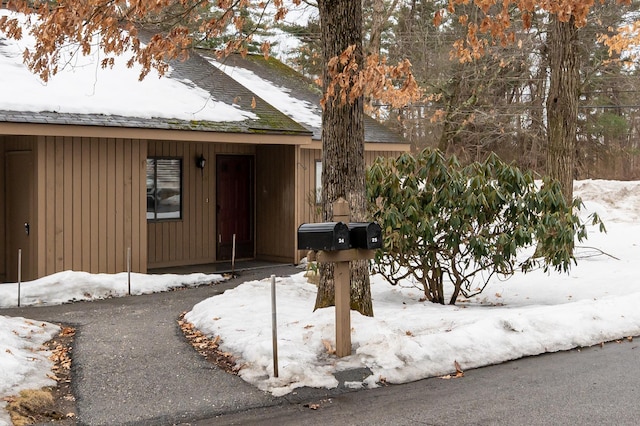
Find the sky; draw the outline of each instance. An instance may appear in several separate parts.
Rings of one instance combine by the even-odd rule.
[[[590,228],[589,239],[578,245],[576,252],[578,263],[567,275],[539,270],[526,274],[518,273],[508,280],[493,278],[483,293],[470,299],[461,298],[455,306],[421,302],[422,291],[409,281],[393,287],[378,275],[372,276],[373,319],[351,311],[352,354],[341,359],[329,353],[328,347],[335,348],[335,311],[331,307],[313,312],[317,288],[304,277],[305,271],[275,280],[279,378],[273,376],[271,289],[271,279],[246,282],[219,295],[200,301],[184,317],[209,337],[220,336],[222,350],[233,354],[240,368],[239,376],[258,388],[277,396],[285,395],[302,386],[332,388],[338,385],[335,375],[339,371],[367,367],[373,373],[362,382],[348,382],[348,386],[358,389],[377,387],[381,382],[403,383],[431,377],[449,377],[456,372],[456,361],[463,371],[532,355],[594,345],[604,342],[640,335],[640,255],[640,181],[625,182],[596,180],[575,181],[575,194],[585,202],[584,215],[596,211],[606,223],[607,234]],[[0,310],[0,400],[23,389],[50,385],[51,363],[41,345],[59,331],[56,325],[27,319],[3,316]],[[127,274],[90,274],[83,272],[65,271],[20,285],[21,305],[47,305],[114,297],[129,297]],[[164,291],[176,286],[194,286],[224,279],[217,274],[157,275],[131,274],[132,294]],[[0,284],[0,307],[17,306],[18,284]]]
[[[269,28],[269,36],[264,38],[271,43],[270,53],[273,55],[286,62],[296,56],[296,51],[300,46],[300,40],[292,35],[277,28]],[[286,25],[297,25],[302,26],[306,25],[311,19],[319,21],[319,12],[317,7],[309,5],[304,2],[297,6],[290,2],[288,3],[289,10],[282,23]],[[272,2],[267,5],[267,12],[273,17],[274,11]],[[263,42],[263,36],[254,37],[255,41],[259,42]]]

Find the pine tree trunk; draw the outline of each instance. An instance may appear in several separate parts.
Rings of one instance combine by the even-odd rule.
[[[322,139],[322,200],[324,221],[330,221],[333,215],[331,204],[341,196],[349,202],[352,221],[366,220],[366,212],[364,146],[363,101],[361,96],[352,104],[344,104],[328,99],[323,110]],[[321,23],[324,66],[324,87],[327,87],[330,77],[326,71],[326,65],[330,59],[341,54],[350,45],[356,45],[355,55],[360,65],[362,65],[362,7],[360,1],[344,0],[320,0],[318,4]],[[351,262],[351,308],[367,316],[373,316],[367,261]],[[321,264],[320,269],[320,280],[315,307],[317,309],[334,305],[334,273],[332,264]]]
[[[548,136],[547,159],[547,174],[560,182],[567,203],[571,203],[573,198],[573,182],[575,167],[577,112],[579,93],[579,55],[577,43],[577,30],[573,17],[567,22],[561,22],[555,15],[550,25],[549,42],[550,85],[547,103]]]

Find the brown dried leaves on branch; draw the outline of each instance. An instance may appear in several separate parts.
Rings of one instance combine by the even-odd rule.
[[[513,28],[513,9],[519,11],[522,22],[522,29],[526,30],[530,28],[533,14],[537,11],[543,11],[557,16],[561,22],[569,22],[573,17],[576,27],[583,27],[587,22],[589,12],[595,4],[595,0],[474,0],[473,3],[482,15],[472,20],[468,14],[462,14],[457,18],[461,24],[467,26],[467,38],[457,40],[453,45],[452,56],[458,58],[460,62],[468,62],[480,58],[486,51],[487,46],[491,43],[499,43],[503,46],[514,43],[516,38]],[[433,21],[435,26],[440,26],[446,16],[456,16],[456,6],[469,4],[469,0],[449,0],[448,8],[435,12]],[[631,0],[614,0],[619,4],[629,4]]]
[[[340,104],[350,104],[362,96],[380,101],[395,108],[401,107],[419,99],[423,94],[411,71],[411,64],[407,59],[395,65],[387,65],[386,58],[376,55],[371,55],[366,58],[364,67],[360,68],[356,59],[356,45],[351,45],[340,54],[329,61],[327,71],[331,80],[325,90],[325,94],[322,100],[323,107],[329,102]]]
[[[632,61],[640,59],[640,53],[638,53],[638,47],[640,47],[640,21],[636,21],[634,22],[619,28],[611,35],[604,35],[600,37],[600,41],[604,43],[609,49],[610,55],[619,54],[626,52],[628,53],[628,59]]]
[[[11,0],[7,5],[8,9],[25,14],[28,30],[37,40],[35,48],[24,52],[25,64],[45,82],[66,65],[70,55],[86,54],[98,48],[107,56],[100,64],[104,67],[113,66],[114,56],[124,55],[129,67],[138,62],[142,67],[140,79],[144,78],[153,69],[157,69],[161,76],[168,70],[166,62],[173,59],[186,58],[189,50],[194,44],[194,33],[202,40],[212,39],[223,34],[230,24],[241,27],[244,23],[243,15],[248,8],[256,4],[266,7],[266,2],[253,2],[246,0],[218,0],[214,2],[207,0],[58,0],[55,4],[45,1]],[[13,38],[21,39],[23,30],[19,18],[3,16],[0,20],[0,31]],[[229,42],[220,51],[221,56],[237,50],[243,53],[244,42],[251,38],[251,34],[247,34]],[[163,29],[144,45],[139,37],[138,28],[151,25]],[[282,0],[275,0],[276,12],[274,22],[283,19],[287,11]],[[219,13],[209,14],[214,6]],[[269,45],[264,43],[263,51],[267,52]],[[69,51],[69,46],[75,46],[75,51]],[[60,54],[66,49],[65,55]],[[292,1],[297,4],[299,0]]]
[[[220,0],[213,2],[206,0],[59,0],[54,4],[44,1],[13,0],[8,3],[8,8],[26,14],[30,33],[38,40],[33,50],[25,50],[24,57],[26,65],[45,82],[65,66],[71,57],[98,49],[107,56],[100,62],[104,68],[113,66],[116,56],[125,55],[126,64],[130,67],[138,62],[142,67],[139,78],[143,79],[154,68],[162,75],[168,71],[167,60],[187,57],[189,48],[194,44],[192,28],[200,39],[209,40],[222,35],[230,25],[240,28],[245,24],[244,12],[250,7],[266,8],[268,1]],[[363,95],[398,108],[420,98],[420,90],[412,74],[408,60],[392,66],[385,59],[376,55],[367,58],[363,68],[359,67],[354,54],[355,47],[351,46],[328,64],[332,81],[326,89],[325,103],[330,98],[332,102],[351,103]],[[217,52],[221,57],[234,52],[246,53],[246,41],[251,40],[252,34],[245,34],[229,41]],[[18,39],[22,37],[22,27],[17,18],[0,17],[0,30],[11,37]],[[138,27],[151,24],[162,25],[163,31],[155,35],[144,45],[139,37]],[[272,19],[276,23],[285,17],[287,10],[283,0],[272,0],[276,11]],[[210,8],[212,2],[220,13],[206,16],[203,11]],[[270,42],[264,42],[261,48],[264,55],[268,56]],[[291,0],[296,6],[302,0]],[[70,46],[75,46],[76,51],[69,51]]]
[[[167,71],[166,61],[186,54],[186,49],[192,44],[188,29],[177,24],[162,35],[156,35],[147,45],[143,45],[138,36],[137,25],[142,24],[152,16],[161,15],[163,10],[176,2],[165,0],[152,1],[144,0],[133,1],[91,0],[84,1],[63,0],[57,2],[54,8],[49,2],[37,2],[13,1],[8,4],[9,9],[25,14],[29,33],[35,37],[36,43],[33,50],[25,50],[24,55],[25,61],[30,70],[46,81],[61,69],[71,57],[80,54],[85,55],[98,48],[108,56],[100,62],[103,67],[113,66],[114,56],[128,54],[127,65],[131,66],[136,62],[142,64],[141,79],[147,75],[151,68],[155,68],[162,74]],[[11,37],[19,39],[22,35],[15,29],[21,25],[16,18],[3,17],[0,21],[0,31],[4,31]]]

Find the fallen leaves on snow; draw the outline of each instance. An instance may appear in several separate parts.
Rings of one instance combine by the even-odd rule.
[[[461,368],[460,364],[455,359],[454,364],[456,370],[455,374],[450,374],[443,376],[439,378],[444,379],[446,380],[459,378],[464,377],[464,373]]]

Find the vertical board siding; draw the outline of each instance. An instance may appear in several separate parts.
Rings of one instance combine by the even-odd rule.
[[[146,210],[146,172],[147,142],[133,145],[132,156],[132,166],[137,166],[133,171],[133,181],[131,198],[132,200],[132,234],[131,238],[135,243],[131,242],[132,251],[136,248],[140,251],[139,255],[133,257],[133,266],[134,270],[147,270],[147,246],[146,242],[148,235],[147,231]]]
[[[320,221],[312,194],[315,189],[315,161],[322,159],[320,150],[286,146],[261,146],[233,144],[67,137],[15,137],[1,136],[0,141],[0,199],[4,198],[4,152],[11,150],[33,150],[35,154],[36,174],[35,224],[37,277],[69,269],[113,273],[127,270],[127,248],[131,249],[131,266],[133,271],[146,272],[148,267],[172,266],[214,262],[216,258],[216,154],[255,155],[255,228],[256,258],[290,261],[295,251],[295,232],[300,223]],[[146,161],[147,157],[164,157],[181,158],[183,169],[182,194],[182,219],[146,222]],[[365,161],[368,166],[379,156],[396,156],[401,152],[389,151],[365,151]],[[0,280],[5,272],[5,247],[3,243],[0,249]],[[195,158],[202,154],[208,160],[203,171],[195,167]],[[0,234],[5,235],[5,211],[0,211]]]
[[[126,268],[126,258],[125,243],[126,235],[124,231],[125,209],[126,200],[125,189],[125,174],[124,159],[125,157],[124,142],[121,138],[115,141],[115,155],[122,160],[115,162],[115,195],[114,193],[115,220],[114,235],[116,236],[114,249],[115,251],[114,267],[119,263],[125,265],[124,271]]]
[[[297,180],[298,186],[298,221],[297,226],[303,223],[307,223],[322,222],[322,217],[316,213],[317,205],[308,197],[315,189],[315,162],[322,160],[322,154],[320,149],[310,149],[302,148],[300,152],[298,167],[298,176]],[[365,151],[365,164],[368,168],[378,157],[396,157],[405,151]],[[299,253],[299,256],[303,256],[307,253]]]
[[[304,148],[300,150],[300,158],[298,167],[303,170],[298,170],[298,191],[299,203],[298,210],[301,223],[310,223],[322,221],[322,217],[319,217],[316,212],[317,206],[314,201],[310,196],[315,190],[315,162],[322,159],[321,149],[306,149]],[[404,151],[365,151],[365,164],[368,168],[378,157],[396,157]]]
[[[91,149],[91,142],[89,138],[81,138],[79,142],[81,149],[80,160],[81,166],[81,179],[79,191],[80,195],[80,206],[77,208],[81,210],[81,215],[79,222],[81,223],[80,234],[82,237],[81,241],[75,241],[80,247],[82,252],[81,265],[86,268],[87,266],[91,267],[91,251],[92,245],[91,214],[92,212],[90,192],[92,176]],[[85,202],[89,201],[88,206]]]
[[[61,150],[62,156],[62,178],[63,182],[61,198],[63,201],[63,206],[73,206],[73,141],[70,143],[64,143]],[[64,208],[61,210],[60,227],[62,233],[63,249],[60,261],[63,270],[73,269],[73,216],[65,214]]]
[[[82,158],[82,138],[74,138],[72,145],[72,162],[71,166],[72,172],[71,181],[73,186],[72,195],[72,207],[74,212],[80,212],[79,216],[76,216],[72,223],[73,229],[73,235],[82,235],[82,230],[83,222],[82,218],[83,214],[82,197],[82,181],[83,177],[82,172],[83,163]],[[82,270],[82,259],[84,238],[79,238],[78,241],[72,241],[72,263],[71,268],[74,270]]]
[[[299,214],[298,216],[300,221],[297,225],[298,226],[302,223],[308,223],[321,222],[323,218],[313,214],[316,207],[314,200],[310,199],[309,194],[315,190],[315,162],[321,160],[321,151],[317,149],[300,149],[300,162],[297,167],[303,170],[298,170],[298,190],[299,206],[298,204]]]
[[[37,147],[43,164],[37,168],[43,179],[38,179],[38,196],[39,220],[44,229],[44,235],[39,244],[43,246],[37,253],[44,253],[44,259],[39,258],[39,276],[66,270],[79,270],[95,273],[118,273],[126,270],[126,249],[131,246],[132,256],[132,271],[146,272],[146,230],[139,230],[140,226],[146,226],[146,222],[137,219],[138,215],[143,214],[141,206],[144,202],[140,189],[145,182],[144,160],[146,156],[146,141],[103,138],[55,137],[42,137]]]
[[[148,240],[148,268],[155,268],[169,266],[210,263],[216,261],[215,218],[215,176],[215,159],[217,154],[233,154],[252,155],[256,153],[253,145],[224,144],[166,141],[149,141],[147,157],[169,157],[182,159],[182,218],[178,220],[152,221],[147,222]],[[207,159],[204,170],[198,169],[195,165],[195,158],[201,154]]]
[[[109,181],[108,183],[107,168],[108,164],[107,159],[107,139],[100,137],[98,148],[98,169],[97,167],[99,195],[98,193],[98,215],[96,220],[101,226],[98,227],[98,271],[107,271],[107,233],[108,221],[107,202]]]
[[[256,257],[268,260],[292,262],[295,251],[295,234],[297,229],[295,219],[296,200],[295,185],[296,147],[291,146],[257,146],[256,154]]]
[[[65,269],[64,260],[64,210],[65,206],[64,193],[64,137],[55,137],[54,148],[54,154],[55,158],[52,170],[52,178],[54,183],[51,195],[50,193],[53,216],[54,240],[52,266],[52,271],[61,271]]]
[[[99,257],[99,229],[95,226],[98,222],[98,213],[99,209],[98,202],[99,193],[92,188],[98,188],[99,178],[98,170],[99,160],[98,152],[99,140],[91,138],[90,141],[90,146],[89,161],[91,166],[90,169],[90,185],[89,190],[90,212],[89,222],[90,234],[90,259],[89,267],[91,271],[95,271],[99,270],[99,265],[98,261]]]
[[[122,217],[122,245],[121,249],[126,262],[127,260],[126,255],[127,251],[131,246],[131,233],[124,230],[131,229],[132,223],[132,168],[132,152],[131,141],[123,141],[122,142],[123,157],[122,168],[122,184],[123,194]]]

